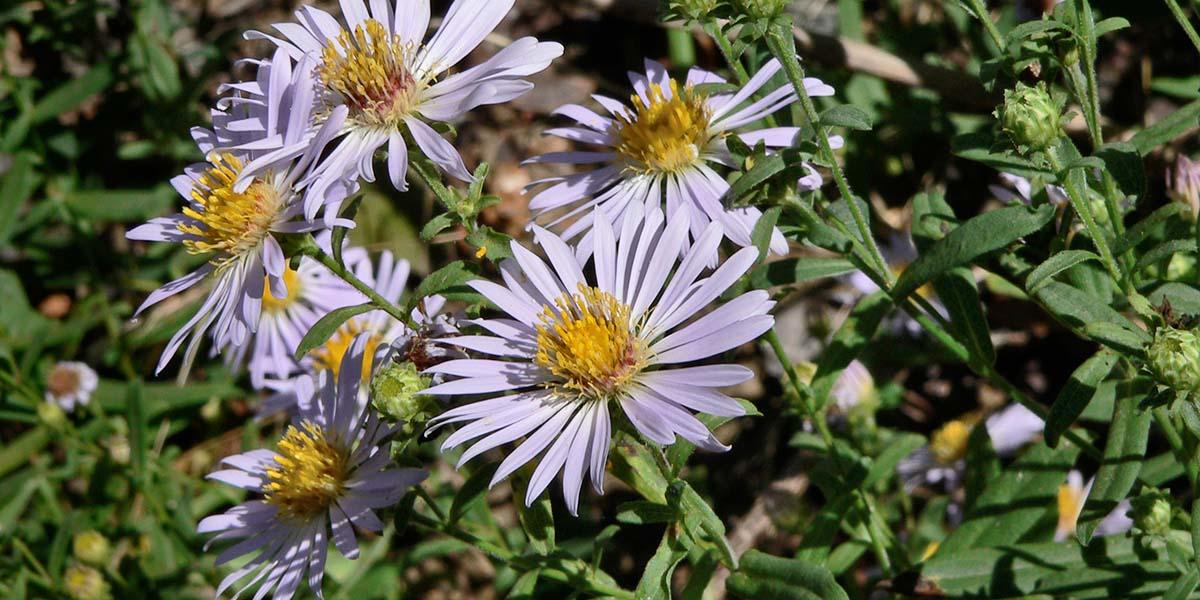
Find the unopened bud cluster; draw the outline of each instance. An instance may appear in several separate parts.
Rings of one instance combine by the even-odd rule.
[[[734,0],[734,6],[741,13],[751,18],[758,19],[769,19],[777,16],[783,14],[789,3],[789,0]]]
[[[412,362],[389,362],[376,373],[371,382],[371,401],[374,408],[387,420],[398,423],[409,424],[419,424],[429,417],[431,398],[419,394],[430,386],[431,380],[420,373]]]
[[[1157,382],[1180,393],[1190,393],[1200,390],[1200,338],[1194,330],[1183,330],[1170,327],[1161,327],[1155,333],[1154,339],[1146,349],[1147,365]]]
[[[1062,135],[1062,107],[1050,94],[1044,83],[1039,82],[1036,86],[1030,86],[1020,83],[1013,89],[1004,91],[1005,100],[996,113],[1002,132],[1006,134],[1021,153],[1044,151],[1054,146]]]

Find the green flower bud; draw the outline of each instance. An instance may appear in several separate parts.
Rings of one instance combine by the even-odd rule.
[[[1155,333],[1154,339],[1146,350],[1148,368],[1159,383],[1182,393],[1188,393],[1200,390],[1200,339],[1194,330],[1182,330],[1169,327],[1161,327]]]
[[[421,375],[416,366],[410,362],[385,364],[375,375],[371,382],[371,401],[374,408],[387,420],[407,424],[417,424],[428,418],[431,406],[432,398],[418,394],[430,386],[431,378]]]
[[[718,0],[665,0],[662,4],[662,12],[670,17],[698,21],[702,21],[707,19],[718,9]]]
[[[1137,528],[1147,534],[1154,535],[1165,535],[1170,532],[1173,509],[1169,499],[1160,492],[1147,492],[1132,501],[1132,508],[1131,515]]]
[[[759,19],[770,19],[782,14],[789,4],[788,0],[734,0],[734,4],[737,10],[741,13],[752,18]]]
[[[1191,281],[1195,279],[1197,274],[1197,260],[1195,256],[1189,254],[1177,253],[1172,256],[1167,265],[1165,278],[1170,281]]]
[[[100,572],[89,566],[76,564],[67,568],[63,575],[63,587],[68,597],[74,600],[110,600],[112,597],[109,585]]]
[[[1062,135],[1062,124],[1061,105],[1052,98],[1044,83],[1039,82],[1038,86],[1028,86],[1018,82],[1015,89],[1005,91],[1005,99],[1003,105],[996,112],[1002,131],[1009,136],[1019,152],[1042,151],[1052,147]]]
[[[95,530],[88,530],[75,535],[72,542],[74,556],[83,563],[95,567],[100,567],[107,563],[111,555],[111,546],[108,539]]]
[[[206,422],[212,423],[217,421],[220,418],[222,410],[222,403],[220,398],[214,396],[207,401],[200,409],[200,417]]]
[[[40,421],[52,430],[57,431],[61,431],[65,426],[67,422],[67,417],[65,412],[56,403],[49,401],[38,403],[37,408],[37,413]]]

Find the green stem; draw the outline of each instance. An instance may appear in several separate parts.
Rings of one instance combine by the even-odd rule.
[[[1189,454],[1180,433],[1165,408],[1160,406],[1152,410],[1152,415],[1156,423],[1161,430],[1177,460],[1183,465],[1191,485],[1194,491],[1200,481],[1200,468]]]
[[[326,253],[309,239],[299,250],[301,254],[315,259],[343,280],[365,295],[374,305],[402,323],[415,330],[418,326],[407,313],[393,303],[384,298],[370,286],[361,280],[330,255]]]
[[[1069,198],[1076,212],[1084,223],[1087,230],[1101,256],[1102,261],[1108,270],[1114,281],[1121,285],[1127,295],[1133,292],[1127,286],[1128,281],[1123,274],[1114,257],[1108,244],[1107,238],[1096,222],[1086,195],[1068,173],[1063,173],[1063,166],[1055,151],[1052,147],[1044,153],[1050,165],[1065,188]]]
[[[990,13],[982,0],[969,0],[971,5],[972,10],[983,25],[989,37],[995,45],[998,52],[1002,52],[1006,46],[1004,38],[990,17]]]
[[[1190,22],[1183,10],[1175,0],[1164,0],[1176,20],[1184,30],[1189,39],[1196,48],[1200,53],[1200,36]]]
[[[740,85],[745,85],[751,77],[740,59],[736,54],[729,38],[722,30],[720,23],[714,19],[703,23],[703,29],[715,42],[723,58],[733,72],[735,81]],[[778,126],[773,114],[765,117],[765,122],[772,127]],[[761,97],[761,91],[752,94],[755,99]]]
[[[427,490],[420,486],[416,486],[415,489],[416,494],[418,495],[437,517],[438,520],[443,524],[448,523],[448,517],[428,492]]]
[[[842,458],[835,446],[835,440],[825,418],[825,410],[817,407],[811,389],[799,376],[776,331],[773,328],[766,333],[766,339],[784,369],[788,379],[799,398],[807,416],[818,430],[825,446],[826,450],[839,472],[839,477],[845,482],[846,476],[842,463]],[[872,506],[861,489],[855,488],[851,491],[858,508],[862,514],[863,523],[869,535],[871,547],[883,572],[887,575],[892,573],[891,561],[882,540],[882,532],[875,525],[875,517]]]
[[[842,198],[846,201],[862,241],[867,246],[870,255],[886,281],[890,285],[892,276],[871,232],[868,219],[856,202],[823,127],[813,101],[808,94],[804,83],[805,73],[796,55],[790,19],[786,17],[779,17],[772,24],[767,33],[766,40],[769,48],[774,56],[779,60],[801,103],[805,116],[817,131],[816,137],[822,157],[828,164],[838,190]]]

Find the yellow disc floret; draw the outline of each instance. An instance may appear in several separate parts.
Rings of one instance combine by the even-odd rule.
[[[209,157],[210,166],[196,181],[191,192],[193,205],[184,208],[183,213],[191,221],[178,223],[177,230],[192,237],[181,242],[191,254],[216,253],[211,262],[219,265],[259,247],[277,221],[281,219],[284,199],[273,186],[262,179],[256,179],[242,192],[234,191],[234,185],[243,167],[241,160],[231,154],[214,154]]]
[[[1083,487],[1069,482],[1060,486],[1057,492],[1058,523],[1055,530],[1067,536],[1074,531],[1085,500]]]
[[[670,173],[694,164],[710,139],[708,126],[711,115],[704,97],[688,85],[681,89],[672,79],[669,99],[660,85],[652,83],[646,93],[648,102],[637,95],[631,96],[635,111],[629,116],[618,116],[616,128],[616,150],[625,160],[629,169],[641,173]]]
[[[637,337],[632,326],[629,307],[605,292],[580,284],[576,293],[563,295],[551,306],[544,307],[537,330],[538,334],[536,361],[562,380],[557,386],[573,394],[597,398],[609,398],[629,382],[644,365],[647,351],[645,343]]]
[[[301,282],[296,271],[287,266],[283,276],[283,280],[287,291],[287,295],[281,298],[277,298],[271,294],[270,289],[269,281],[264,282],[264,291],[262,301],[262,311],[270,313],[278,313],[284,311],[297,301],[301,294]]]
[[[356,337],[368,329],[357,319],[351,319],[337,330],[326,343],[310,352],[316,369],[330,371],[335,379],[338,377],[343,359],[350,346]],[[371,332],[365,346],[364,351],[362,378],[368,378],[371,372],[374,351],[382,340],[382,336],[377,332]]]
[[[966,455],[967,444],[973,425],[963,420],[954,420],[947,423],[933,433],[929,447],[937,461],[944,465],[950,465],[962,459]]]
[[[417,79],[409,70],[405,56],[413,49],[403,42],[400,37],[389,33],[383,24],[372,18],[356,26],[353,33],[343,30],[338,37],[329,40],[323,49],[322,62],[317,74],[322,84],[330,91],[335,93],[350,110],[349,119],[363,125],[396,127],[415,106],[420,92],[428,82]]]
[[[344,492],[348,469],[349,449],[337,447],[328,440],[323,429],[312,421],[303,421],[299,427],[290,425],[279,445],[274,467],[267,469],[268,483],[263,486],[266,501],[276,506],[282,517],[300,520],[308,520],[325,512]]]

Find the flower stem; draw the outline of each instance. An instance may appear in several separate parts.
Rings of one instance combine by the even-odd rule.
[[[837,469],[842,480],[847,480],[840,453],[836,450],[834,438],[826,420],[824,408],[817,408],[811,389],[799,376],[776,331],[773,327],[766,333],[766,339],[783,368],[791,385],[800,398],[800,402],[807,416],[818,430],[828,453]],[[883,534],[876,525],[877,519],[871,504],[861,489],[855,487],[850,491],[860,512],[876,559],[885,575],[890,575],[892,571],[891,561],[882,539]]]
[[[969,0],[971,5],[972,10],[983,25],[986,32],[996,47],[998,52],[1003,52],[1006,46],[1004,38],[990,17],[990,13],[982,0]]]
[[[1052,147],[1044,153],[1050,165],[1065,188],[1071,202],[1084,224],[1095,245],[1101,256],[1102,261],[1108,270],[1114,281],[1121,285],[1124,291],[1128,294],[1132,291],[1128,286],[1128,281],[1123,274],[1112,253],[1105,235],[1096,222],[1091,207],[1084,193],[1068,173],[1063,173],[1063,164]]]
[[[366,296],[377,307],[412,329],[417,329],[417,324],[401,308],[384,298],[370,286],[361,280],[348,269],[310,240],[298,249],[304,255],[315,259],[344,281]]]
[[[1196,48],[1200,53],[1200,36],[1190,22],[1183,10],[1175,0],[1164,0],[1176,20],[1184,30],[1189,39]]]
[[[1152,410],[1152,415],[1156,423],[1161,430],[1177,460],[1183,465],[1193,490],[1200,484],[1200,468],[1189,454],[1185,446],[1181,435],[1166,409],[1160,406]]]
[[[773,21],[766,35],[767,44],[771,52],[780,62],[787,76],[798,96],[804,113],[807,119],[817,131],[816,137],[822,157],[828,164],[841,197],[846,201],[862,241],[866,246],[872,259],[890,287],[892,275],[872,235],[868,219],[856,202],[823,127],[820,123],[820,117],[811,98],[808,94],[804,83],[805,73],[797,57],[793,40],[790,19],[786,17],[780,17]]]

